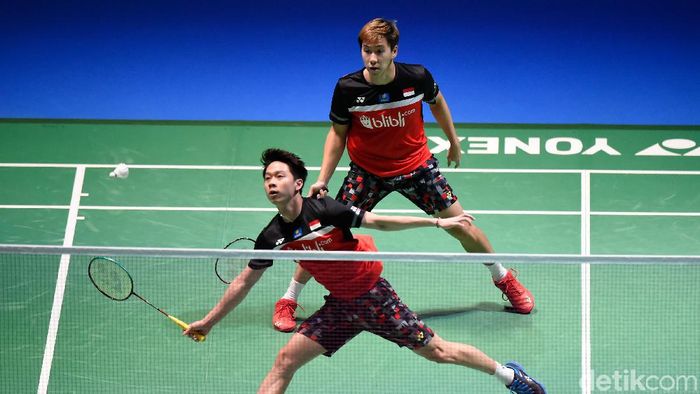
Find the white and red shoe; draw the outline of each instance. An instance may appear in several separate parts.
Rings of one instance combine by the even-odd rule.
[[[512,306],[511,310],[518,313],[525,314],[529,314],[534,307],[534,295],[518,281],[513,273],[514,272],[511,268],[506,275],[500,280],[494,282],[495,286],[501,290],[505,300],[509,301]]]
[[[274,327],[277,331],[286,332],[292,332],[296,327],[295,313],[298,303],[293,300],[282,298],[276,303],[272,321]]]

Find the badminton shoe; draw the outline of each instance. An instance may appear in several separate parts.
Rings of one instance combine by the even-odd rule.
[[[291,332],[296,328],[295,313],[298,304],[293,300],[282,298],[276,302],[272,323],[273,321],[273,326],[277,331],[286,332]]]
[[[494,282],[495,286],[501,290],[505,299],[511,303],[513,311],[522,314],[529,314],[534,307],[534,298],[531,292],[524,287],[516,278],[514,274],[512,268],[501,280]]]
[[[515,374],[513,382],[507,386],[511,393],[520,394],[546,394],[547,392],[544,386],[531,377],[526,373],[521,365],[515,362],[510,362],[505,364],[505,366],[513,370]]]

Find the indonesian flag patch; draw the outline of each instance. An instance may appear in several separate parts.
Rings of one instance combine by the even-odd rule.
[[[409,97],[415,95],[415,89],[412,87],[404,89],[403,90],[403,97]]]
[[[314,221],[309,222],[309,227],[311,231],[314,231],[320,228],[321,226],[320,220],[318,219],[312,220]]]

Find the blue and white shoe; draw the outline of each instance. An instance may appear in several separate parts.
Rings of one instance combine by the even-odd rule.
[[[505,364],[505,366],[514,370],[515,374],[513,382],[507,387],[511,393],[520,394],[546,394],[547,392],[544,386],[531,377],[526,373],[521,365],[516,362],[510,362]]]

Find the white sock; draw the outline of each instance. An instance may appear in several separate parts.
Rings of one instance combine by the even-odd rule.
[[[515,371],[512,369],[502,365],[497,362],[496,372],[495,372],[494,376],[506,386],[510,386],[514,379]]]
[[[506,269],[502,264],[495,262],[497,263],[485,263],[485,264],[490,271],[493,279],[494,281],[498,281],[505,277],[508,271]]]
[[[305,284],[298,282],[293,279],[291,279],[289,286],[286,292],[282,298],[296,301],[302,290],[305,285]]]

